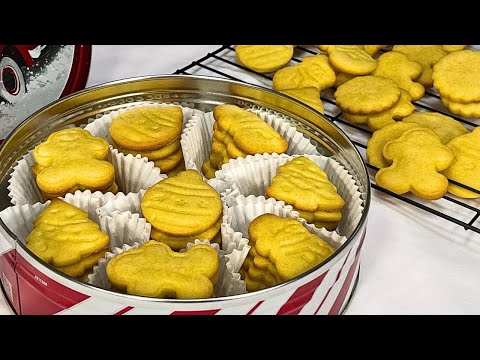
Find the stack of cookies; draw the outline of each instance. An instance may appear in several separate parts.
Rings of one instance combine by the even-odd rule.
[[[59,270],[67,275],[85,280],[85,276],[89,274],[100,258],[104,257],[109,241],[108,235],[100,231],[98,224],[88,219],[88,214],[84,211],[59,199],[54,199],[34,221],[32,231],[26,238],[27,247],[40,258],[47,263],[54,266]]]
[[[183,116],[181,108],[174,106],[167,106],[163,107],[157,106],[153,107],[141,107],[133,108],[121,113],[113,119],[110,125],[109,132],[112,139],[113,146],[126,155],[129,154],[135,155],[139,154],[149,160],[154,162],[155,166],[160,168],[162,172],[169,176],[173,176],[180,171],[185,169],[184,164],[182,150],[180,146],[180,137],[182,128]]]
[[[319,49],[327,53],[329,62],[336,74],[336,78],[334,86],[337,87],[341,85],[345,82],[352,79],[357,76],[367,75],[371,73],[376,69],[377,61],[371,57],[383,46],[381,45],[319,45]]]
[[[213,178],[216,171],[220,169],[222,165],[233,159],[240,157],[245,157],[250,154],[277,153],[284,153],[288,147],[287,141],[269,125],[258,116],[248,111],[242,109],[234,105],[227,104],[216,106],[213,113],[215,119],[211,153],[210,158],[202,165],[202,171],[206,178]]]
[[[106,272],[113,289],[124,293],[136,295],[161,298],[180,299],[212,298],[214,294],[214,287],[218,280],[219,261],[216,252],[213,247],[201,244],[193,246],[183,253],[174,253],[167,245],[154,241],[148,241],[138,248],[126,251],[114,257],[107,265]]]
[[[300,221],[289,218],[281,218],[272,214],[263,214],[252,221],[248,228],[250,251],[240,271],[242,277],[246,280],[247,291],[256,291],[270,287],[293,278],[321,263],[333,253],[334,249],[326,242],[307,230]]]
[[[165,243],[173,250],[177,251],[185,247],[188,242],[192,242],[196,239],[219,243],[221,239],[220,229],[222,220],[222,205],[219,194],[209,185],[203,181],[202,177],[196,170],[186,170],[164,180],[149,188],[142,198],[141,207],[143,215],[152,226],[151,238],[157,241]]]
[[[337,105],[343,112],[343,116],[348,120],[354,123],[363,124],[367,124],[374,132],[386,125],[401,119],[413,113],[414,107],[411,102],[411,96],[407,91],[400,88],[394,80],[384,77],[368,75],[355,78],[346,82],[338,88],[334,95]]]
[[[443,58],[434,66],[433,76],[433,84],[440,95],[442,103],[453,113],[465,117],[480,117],[480,52],[468,50],[464,50],[451,53]]]
[[[323,113],[324,111],[323,105],[320,99],[320,94],[322,90],[334,85],[335,81],[335,74],[329,63],[326,55],[320,54],[319,55],[306,57],[298,64],[286,67],[276,72],[273,78],[273,88],[297,99]]]
[[[338,194],[336,188],[328,179],[327,174],[320,169],[314,162],[304,156],[300,156],[279,167],[277,175],[273,177],[271,185],[266,190],[266,195],[285,202],[285,203],[293,206],[294,210],[298,211],[301,217],[317,227],[323,227],[331,231],[335,230],[342,217],[341,210],[345,204],[344,200]]]
[[[88,131],[78,128],[69,128],[51,134],[46,141],[35,147],[33,154],[36,164],[30,168],[36,176],[36,182],[45,199],[52,199],[63,196],[68,193],[73,193],[77,190],[86,190],[117,193],[118,188],[115,182],[115,171],[113,165],[107,161],[109,146],[105,139],[92,136]]]

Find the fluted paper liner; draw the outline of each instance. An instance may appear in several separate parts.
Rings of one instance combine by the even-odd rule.
[[[200,241],[196,240],[195,243],[188,243],[186,247],[183,251],[185,251],[191,247],[200,244],[205,244],[214,248],[217,253],[219,261],[219,274],[218,281],[214,289],[214,296],[217,297],[230,296],[245,293],[246,291],[246,284],[240,277],[239,273],[231,270],[240,266],[234,263],[238,260],[234,257],[226,255],[219,247],[218,244],[212,244],[208,241]],[[98,265],[93,268],[93,273],[88,276],[88,283],[102,288],[108,290],[112,289],[106,273],[106,267],[108,263],[113,257],[131,249],[137,248],[141,245],[138,242],[131,245],[125,244],[123,246],[114,248],[112,252],[106,253],[105,258],[100,259]]]
[[[139,217],[138,215],[125,213],[114,218],[105,218],[99,217],[97,210],[103,205],[105,200],[101,192],[91,192],[87,190],[83,192],[78,191],[73,194],[68,194],[63,198],[59,198],[87,212],[89,219],[99,224],[100,230],[109,236],[109,245],[110,249],[123,244],[132,244],[136,242],[142,243],[148,241],[150,233],[150,224],[146,223],[145,219]],[[43,203],[16,205],[7,208],[0,212],[0,217],[13,233],[24,243],[26,238],[32,231],[33,227],[33,223],[42,211],[52,202],[49,200]]]
[[[147,222],[142,213],[141,206],[141,201],[145,192],[143,190],[137,193],[124,194],[120,193],[114,196],[110,197],[110,200],[96,210],[102,224],[113,232],[113,227],[117,226],[121,229],[126,229],[128,225],[124,222],[133,217],[138,219],[135,225],[138,232],[144,226],[143,234],[148,233],[149,237],[151,230],[151,224]],[[232,236],[228,236],[224,239],[222,230],[222,250],[227,254],[231,254],[235,250],[239,252],[237,255],[241,266],[248,253],[250,246],[245,241]],[[142,241],[135,240],[141,243],[147,240]],[[128,226],[133,226],[133,223]],[[127,243],[131,244],[131,241]]]
[[[202,165],[210,157],[213,134],[213,127],[214,121],[213,112],[203,114],[205,116],[192,117],[187,123],[183,131],[181,138],[181,142],[185,163],[186,169],[195,169],[201,173]],[[307,138],[291,123],[291,119],[279,113],[263,108],[252,107],[254,108],[245,109],[256,114],[283,136],[288,143],[288,147],[287,154],[293,155],[298,154],[305,154],[320,155],[313,140]]]
[[[240,194],[246,196],[252,195],[259,196],[265,196],[267,187],[270,186],[272,179],[278,172],[278,168],[294,158],[302,155],[295,155],[291,156],[284,154],[279,155],[275,154],[257,154],[253,156],[250,155],[245,158],[232,159],[228,163],[223,165],[221,170],[216,172],[217,181],[229,183],[231,188],[225,190],[225,203],[230,206],[235,204],[235,198]],[[311,160],[323,170],[327,174],[329,181],[333,183],[337,189],[338,194],[344,199],[345,205],[342,210],[342,218],[336,230],[339,234],[349,236],[356,227],[360,220],[364,206],[361,194],[353,176],[349,174],[347,170],[333,158],[319,155],[303,155]]]
[[[335,232],[329,231],[324,228],[317,228],[313,225],[307,223],[305,219],[299,217],[298,212],[293,210],[292,206],[286,204],[282,201],[278,201],[272,198],[267,199],[262,196],[257,196],[251,195],[247,197],[240,195],[235,199],[236,205],[226,208],[225,223],[221,231],[227,231],[234,234],[238,238],[242,238],[248,242],[248,228],[251,222],[259,216],[266,213],[276,215],[282,218],[291,218],[299,220],[306,229],[311,233],[316,235],[331,245],[334,249],[338,249],[348,239],[344,236],[342,236]]]
[[[109,128],[111,123],[115,117],[124,112],[135,108],[152,107],[164,107],[173,105],[181,108],[183,115],[183,121],[182,128],[194,116],[203,116],[203,112],[192,108],[193,104],[183,102],[181,103],[176,102],[172,103],[150,103],[143,103],[139,105],[134,105],[114,111],[109,112],[102,115],[99,114],[95,119],[89,119],[89,123],[85,126],[85,130],[88,130],[92,135],[105,138],[112,145],[112,140],[109,133]]]
[[[130,154],[126,156],[122,153],[110,146],[109,150],[108,161],[112,163],[115,170],[115,180],[121,192],[137,192],[143,189],[147,189],[154,184],[167,176],[161,173],[160,169],[155,167],[153,162],[149,162],[147,158],[142,158],[140,155],[134,156]],[[32,149],[22,158],[18,162],[13,168],[8,188],[11,201],[14,205],[32,204],[45,202],[40,190],[36,182],[36,178],[30,167],[35,164]]]

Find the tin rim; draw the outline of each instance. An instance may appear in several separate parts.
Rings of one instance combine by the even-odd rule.
[[[76,97],[124,85],[139,83],[147,81],[166,81],[171,80],[202,81],[232,85],[251,90],[258,94],[267,93],[275,99],[281,99],[285,105],[293,104],[294,109],[301,109],[304,115],[308,114],[320,119],[334,129],[337,134],[341,136],[348,146],[348,150],[353,151],[356,158],[355,162],[359,164],[365,181],[365,190],[364,207],[361,218],[355,228],[341,247],[332,255],[313,268],[289,280],[265,289],[231,296],[201,299],[172,299],[152,298],[115,292],[82,282],[61,272],[51,265],[46,263],[29,250],[5,224],[0,217],[0,224],[5,231],[39,266],[44,267],[69,281],[93,291],[100,291],[106,294],[143,302],[182,304],[225,302],[231,300],[247,299],[251,297],[261,296],[269,292],[289,286],[315,272],[320,272],[322,268],[336,258],[342,255],[352,247],[352,241],[358,237],[365,236],[365,230],[371,199],[371,187],[367,168],[359,152],[344,131],[324,115],[307,105],[291,97],[267,88],[246,83],[216,77],[192,75],[163,75],[159,76],[146,76],[122,79],[90,87],[61,98],[41,108],[14,128],[5,140],[0,146],[0,159],[5,148],[17,132],[28,123],[48,110],[64,103],[71,101]],[[309,119],[303,119],[311,126],[320,126]],[[246,99],[262,103],[266,99],[248,98]],[[3,181],[8,172],[8,168],[0,180]],[[298,115],[294,110],[289,109],[291,113]],[[284,113],[289,111],[279,108]],[[265,107],[273,107],[264,103]],[[359,233],[363,228],[364,234]],[[218,94],[228,96],[232,94]]]

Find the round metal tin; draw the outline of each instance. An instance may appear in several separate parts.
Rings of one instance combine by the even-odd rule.
[[[132,105],[147,102],[186,102],[201,110],[210,111],[219,103],[233,103],[241,106],[255,105],[273,110],[288,116],[290,121],[302,132],[318,144],[317,149],[326,156],[334,156],[352,175],[362,195],[364,209],[360,219],[350,234],[345,234],[348,239],[332,256],[314,268],[286,282],[264,290],[235,296],[199,300],[155,299],[123,294],[98,288],[69,277],[43,262],[20,242],[0,219],[0,271],[3,289],[16,313],[29,314],[125,314],[339,314],[345,308],[356,285],[360,263],[360,255],[366,231],[366,225],[370,202],[370,185],[367,170],[358,151],[341,129],[315,110],[289,97],[261,87],[223,79],[195,76],[169,75],[171,76],[145,77],[117,81],[86,89],[54,102],[32,115],[12,132],[0,149],[0,210],[11,205],[7,193],[9,174],[16,160],[51,133],[71,124],[78,126],[100,114]]]

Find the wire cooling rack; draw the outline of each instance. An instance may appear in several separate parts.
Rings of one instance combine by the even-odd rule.
[[[372,188],[460,226],[466,230],[470,230],[480,234],[480,199],[463,199],[448,193],[439,200],[424,200],[411,194],[399,195],[377,185],[374,178],[377,168],[368,163],[365,154],[366,144],[372,133],[366,126],[351,123],[343,118],[341,110],[336,106],[333,95],[334,89],[323,90],[321,98],[324,104],[325,115],[343,130],[350,138],[361,154],[369,172]],[[178,74],[218,76],[229,79],[272,88],[272,80],[273,74],[260,74],[237,63],[235,56],[235,49],[233,45],[223,45],[214,51],[207,54],[203,57],[180,69],[174,73]],[[461,122],[469,131],[480,125],[480,119],[468,120],[452,114],[443,106],[438,95],[433,88],[429,88],[422,99],[414,103],[417,112],[434,111],[450,116]],[[297,46],[293,57],[289,65],[293,65],[302,61],[302,57],[315,55],[320,52],[316,47],[304,46]],[[479,191],[454,181],[451,182],[475,192],[480,193]]]

